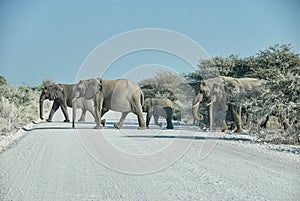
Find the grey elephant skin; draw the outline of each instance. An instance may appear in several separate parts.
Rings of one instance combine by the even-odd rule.
[[[44,87],[40,96],[40,119],[44,120],[43,119],[43,102],[47,99],[53,101],[53,103],[48,119],[45,121],[51,122],[54,114],[60,106],[61,108],[65,118],[64,122],[70,122],[68,114],[67,107],[72,107],[73,94],[73,90],[74,90],[76,85],[74,84],[52,84],[54,85],[46,86]],[[81,108],[82,109],[82,113],[80,119],[77,121],[85,121],[86,110],[87,111],[91,112],[95,119],[94,107],[93,102],[94,101],[90,100],[80,99],[82,100],[78,100],[77,108]]]
[[[143,119],[142,107],[144,100],[144,96],[142,91],[138,85],[134,82],[130,80],[124,79],[112,80],[108,80],[100,78],[93,78],[95,79],[82,80],[78,83],[74,91],[75,95],[74,99],[73,104],[76,104],[78,98],[83,97],[88,100],[92,99],[94,102],[96,118],[96,129],[101,128],[100,122],[101,118],[107,111],[111,110],[119,112],[122,112],[122,116],[117,124],[115,124],[115,128],[121,129],[127,115],[131,112],[137,115],[140,130],[146,128],[144,117]],[[75,117],[76,113],[73,106],[73,127],[75,127]]]
[[[201,81],[196,89],[196,91],[193,102],[193,116],[195,120],[202,120],[204,116],[198,114],[199,106],[205,99],[209,99],[209,104],[207,104],[209,119],[209,128],[212,129],[215,122],[217,127],[222,127],[222,131],[226,129],[225,118],[229,112],[236,127],[235,132],[244,132],[242,128],[241,111],[241,107],[231,104],[231,100],[234,95],[241,92],[248,92],[252,90],[259,90],[259,86],[263,83],[263,80],[252,78],[235,78],[223,76],[212,78]]]
[[[158,122],[159,116],[163,117],[166,119],[167,123],[167,129],[173,129],[172,117],[174,108],[174,106],[173,102],[169,99],[165,97],[161,97],[163,98],[149,98],[145,99],[145,101],[143,105],[143,112],[147,112],[146,123],[147,128],[149,128],[149,123],[152,116],[153,115],[155,123],[155,125],[162,127],[162,123],[160,123]]]

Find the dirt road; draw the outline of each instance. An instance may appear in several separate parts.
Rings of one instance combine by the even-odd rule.
[[[272,151],[247,142],[247,139],[219,138],[215,134],[200,132],[194,129],[175,126],[174,130],[161,130],[154,126],[148,130],[137,130],[135,124],[128,124],[121,130],[114,129],[111,123],[101,130],[90,129],[95,125],[91,123],[78,124],[76,130],[71,128],[71,123],[54,122],[37,124],[13,147],[0,154],[0,201],[12,200],[17,201],[31,200],[151,200],[299,200],[300,194],[300,164],[299,155]]]

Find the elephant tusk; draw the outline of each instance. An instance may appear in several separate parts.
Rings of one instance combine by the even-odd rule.
[[[205,106],[208,106],[212,104],[212,101],[211,101]]]
[[[72,103],[79,98],[73,98],[71,102]]]
[[[192,106],[193,108],[198,107],[199,103],[200,104],[199,100],[197,103]]]

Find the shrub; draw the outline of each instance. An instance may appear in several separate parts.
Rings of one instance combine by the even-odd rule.
[[[232,101],[237,105],[242,106],[246,118],[242,118],[252,131],[258,133],[261,139],[275,143],[300,143],[299,125],[300,97],[300,56],[292,51],[291,45],[287,44],[282,45],[275,45],[264,50],[253,56],[241,58],[237,55],[231,55],[226,58],[220,57],[216,57],[209,60],[201,61],[198,66],[200,70],[186,75],[185,76],[192,87],[196,86],[201,80],[220,75],[238,78],[243,77],[252,77],[267,80],[260,91],[244,94],[246,93],[237,94]],[[270,115],[277,117],[285,130],[267,131],[261,127]],[[276,136],[273,132],[277,132]]]
[[[33,120],[38,119],[38,109],[39,91],[35,91],[28,87],[23,86],[21,87],[13,87],[8,84],[0,85],[0,98],[1,96],[0,103],[0,135],[6,135],[14,131],[28,123]]]

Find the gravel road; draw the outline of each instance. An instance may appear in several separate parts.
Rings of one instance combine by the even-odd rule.
[[[26,134],[16,145],[0,154],[0,200],[26,201],[59,200],[189,200],[299,200],[300,194],[300,157],[296,154],[278,152],[263,148],[248,141],[248,137],[220,137],[218,133],[201,132],[193,128],[178,126],[173,130],[160,129],[154,126],[147,130],[138,130],[134,121],[129,120],[122,130],[114,129],[112,122],[108,121],[107,126],[100,130],[90,129],[95,125],[91,123],[85,123],[77,124],[77,129],[71,129],[71,123],[54,122],[36,124],[32,129],[27,129]]]

